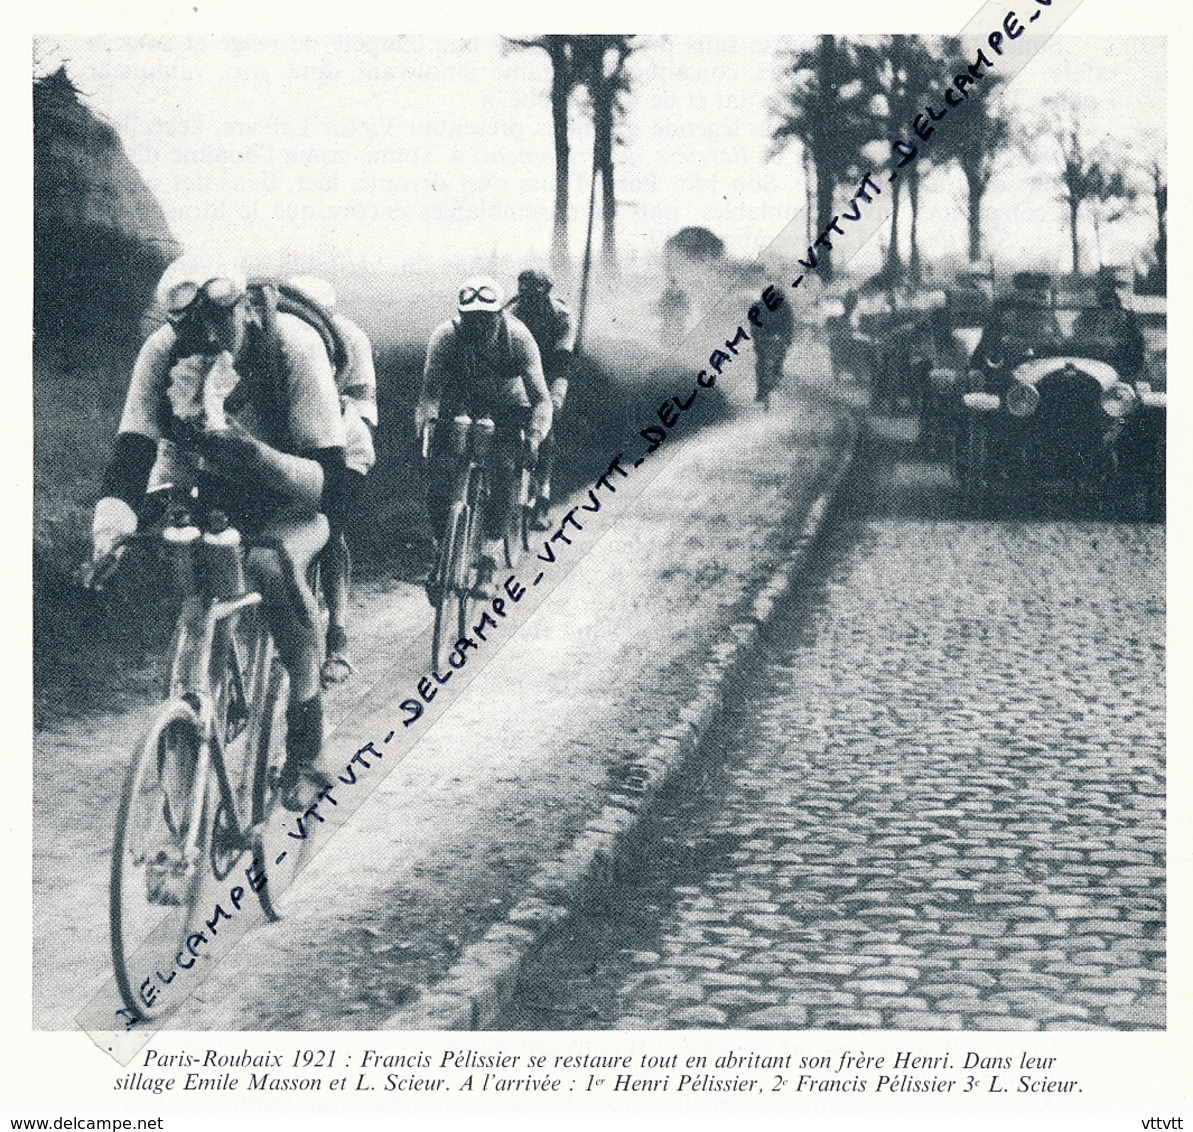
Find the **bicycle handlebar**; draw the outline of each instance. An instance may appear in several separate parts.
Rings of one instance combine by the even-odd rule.
[[[519,432],[518,448],[523,458],[522,462],[531,467],[536,466],[540,442],[532,442],[527,430],[523,427]],[[443,423],[442,418],[434,417],[426,421],[422,426],[420,434],[420,446],[421,458],[425,462],[430,459],[431,453],[432,439],[437,427]],[[476,420],[484,418],[471,418],[471,422],[475,425]]]

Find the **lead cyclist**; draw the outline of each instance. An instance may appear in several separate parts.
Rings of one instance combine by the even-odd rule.
[[[325,501],[333,499],[344,462],[345,436],[338,395],[323,341],[314,329],[292,315],[278,315],[275,341],[269,341],[249,302],[245,273],[235,265],[186,256],[167,267],[155,294],[166,323],[146,339],[135,363],[116,440],[92,523],[93,560],[105,559],[122,539],[134,533],[151,474],[198,487],[206,506],[224,511],[252,544],[245,561],[252,585],[262,593],[264,610],[289,679],[285,762],[279,785],[283,804],[297,812],[309,807],[330,781],[318,765],[322,753],[323,717],[320,682],[318,605],[307,579],[309,567],[329,538]]]

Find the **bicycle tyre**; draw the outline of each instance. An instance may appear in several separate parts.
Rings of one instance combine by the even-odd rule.
[[[255,735],[250,814],[252,833],[251,846],[255,872],[264,879],[256,893],[267,920],[276,921],[281,918],[278,899],[281,859],[288,854],[284,849],[281,856],[270,842],[268,823],[279,802],[279,782],[286,755],[286,708],[288,701],[288,679],[285,669],[277,658],[271,655],[267,685],[256,715],[257,725]]]
[[[126,775],[118,812],[112,853],[109,897],[110,931],[113,966],[119,992],[127,1007],[143,1020],[150,1020],[165,1010],[137,993],[141,985],[131,963],[138,948],[158,932],[171,939],[170,950],[185,942],[200,880],[197,861],[186,866],[175,896],[166,904],[150,895],[149,857],[158,837],[170,836],[176,849],[186,842],[187,823],[174,816],[174,812],[189,814],[193,809],[194,772],[205,740],[198,717],[189,703],[176,699],[165,704],[142,742]],[[175,790],[175,805],[170,805],[170,792],[162,782],[162,762],[168,756],[175,765],[190,762],[191,782]]]
[[[470,611],[474,600],[474,588],[480,549],[481,516],[483,504],[478,501],[466,509],[466,522],[462,545],[458,556],[459,574],[461,581],[457,611],[457,631],[454,643],[467,635]]]
[[[450,635],[466,617],[462,609],[467,578],[468,561],[461,556],[466,553],[470,511],[463,503],[456,503],[451,510],[436,569],[439,589],[432,639],[432,664],[435,672],[442,672],[459,637]]]

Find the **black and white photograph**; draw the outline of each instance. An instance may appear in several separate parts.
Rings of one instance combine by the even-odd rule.
[[[237,27],[233,18],[34,30],[32,37],[32,715],[30,948],[9,973],[21,996],[10,1044],[71,1041],[88,1112],[373,1112],[729,1106],[735,1111],[1102,1112],[1181,1113],[1178,1040],[1189,1028],[1167,978],[1180,946],[1168,752],[1168,454],[1168,291],[1184,282],[1169,264],[1169,6],[1147,2],[1132,25],[1100,0],[1028,0],[938,12],[914,25],[897,9],[827,31],[833,13],[628,34],[490,31],[456,17],[431,36],[357,24]],[[14,1112],[50,1113],[56,1096],[14,1086]]]

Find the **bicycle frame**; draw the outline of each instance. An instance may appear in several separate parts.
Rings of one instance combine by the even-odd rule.
[[[170,696],[190,703],[197,715],[203,739],[195,772],[195,781],[207,783],[213,766],[220,795],[234,824],[234,833],[242,837],[245,831],[225,763],[223,739],[217,726],[215,696],[210,683],[211,666],[218,630],[245,610],[261,603],[261,595],[254,591],[232,598],[206,598],[190,593],[184,600],[179,619],[170,678]],[[202,826],[202,812],[207,800],[205,789],[193,793],[185,859],[189,867],[197,862],[197,842]],[[234,676],[242,695],[245,676],[234,636],[229,629],[229,649],[234,662]]]

